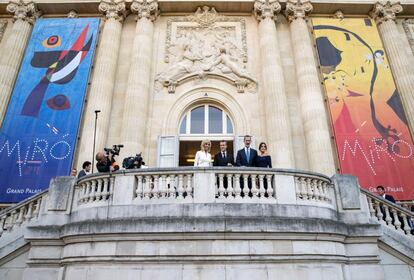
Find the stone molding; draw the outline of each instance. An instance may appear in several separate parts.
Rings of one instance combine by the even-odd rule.
[[[414,55],[414,19],[407,19],[403,21],[402,24],[408,40],[412,52]]]
[[[340,20],[344,19],[344,14],[341,10],[338,10],[334,13],[333,17],[337,19],[341,19]]]
[[[0,43],[2,39],[2,38],[4,35],[4,33],[6,29],[8,22],[5,20],[0,20]]]
[[[100,4],[99,5],[99,11],[105,14],[107,20],[112,19],[116,20],[121,21],[124,19],[126,9],[125,6],[125,1],[123,0],[101,0]]]
[[[158,4],[157,0],[134,0],[132,3],[130,8],[132,12],[137,14],[137,20],[144,18],[146,18],[152,21],[155,21],[159,14],[160,13]]]
[[[254,3],[254,7],[253,11],[255,16],[258,21],[264,20],[265,18],[269,18],[273,20],[277,19],[277,14],[281,11],[281,7],[280,3],[276,0],[256,0]]]
[[[383,2],[379,2],[375,3],[370,15],[373,19],[377,21],[378,24],[391,20],[395,21],[396,17],[397,14],[402,12],[403,10],[402,5],[401,7],[400,2],[386,1],[381,1]]]
[[[78,18],[78,14],[77,11],[73,10],[69,11],[69,13],[67,14],[67,18]]]
[[[36,4],[33,1],[29,0],[11,0],[7,6],[6,8],[8,12],[14,14],[14,19],[17,20],[21,20],[26,21],[30,23],[32,23],[40,16],[40,12],[37,8]]]
[[[288,0],[286,7],[285,13],[286,17],[289,21],[290,22],[298,18],[305,19],[309,13],[311,13],[313,9],[313,7],[309,0]]]

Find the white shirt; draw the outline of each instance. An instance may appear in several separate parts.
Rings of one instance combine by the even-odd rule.
[[[211,165],[211,154],[207,152],[202,151],[198,151],[195,156],[194,166],[203,167],[210,167]]]

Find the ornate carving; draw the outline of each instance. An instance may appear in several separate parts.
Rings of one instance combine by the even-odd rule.
[[[308,14],[312,12],[313,8],[313,7],[309,0],[288,0],[287,4],[286,5],[286,11],[285,9],[286,18],[290,21],[300,18],[304,19]]]
[[[378,2],[374,5],[373,9],[370,13],[370,15],[373,19],[377,21],[378,24],[389,20],[395,20],[397,14],[403,11],[402,7],[399,2],[383,1],[382,2]]]
[[[6,20],[0,20],[0,43],[1,41],[3,36],[8,23]]]
[[[150,21],[155,21],[155,20],[159,14],[159,11],[158,4],[157,0],[133,0],[133,1],[130,8],[133,13],[137,13],[137,19],[146,18],[152,20]]]
[[[402,24],[409,42],[411,49],[414,55],[414,19],[405,19]]]
[[[70,10],[72,11],[69,11],[68,15],[67,13],[67,18],[78,18],[78,14],[75,10]]]
[[[278,0],[256,0],[254,3],[254,14],[256,18],[258,21],[262,20],[266,18],[271,18],[272,20],[276,19],[277,15],[280,11],[281,10],[281,6]]]
[[[344,15],[342,11],[341,10],[337,10],[334,14],[333,17],[341,20],[344,19]]]
[[[124,17],[126,9],[125,8],[125,1],[123,0],[101,0],[100,4],[99,5],[99,11],[105,14],[106,15],[106,19],[114,19],[120,21],[122,21]]]
[[[228,17],[218,14],[216,10],[205,6],[198,8],[194,15],[183,17],[176,17],[168,20],[167,25],[166,51],[165,62],[171,65],[164,71],[158,74],[156,78],[156,89],[160,91],[163,87],[167,87],[169,93],[174,93],[176,86],[185,80],[191,79],[202,80],[208,77],[222,77],[229,81],[239,88],[238,92],[243,92],[246,87],[250,89],[256,86],[256,82],[254,78],[246,72],[244,63],[247,63],[247,49],[245,23],[243,19],[235,17]]]
[[[14,14],[14,19],[17,20],[22,20],[30,22],[28,23],[33,23],[35,19],[39,17],[40,15],[40,11],[38,11],[36,6],[34,2],[30,0],[11,0],[7,6],[7,8],[6,8],[8,12]]]

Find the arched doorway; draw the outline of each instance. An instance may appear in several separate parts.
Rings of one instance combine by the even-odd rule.
[[[234,125],[230,117],[225,110],[216,105],[207,104],[190,107],[183,115],[181,119],[178,133],[179,137],[179,166],[191,166],[194,162],[194,155],[200,148],[200,142],[204,139],[208,139],[212,141],[211,154],[214,156],[219,150],[219,142],[223,140],[227,141],[229,153],[233,153]]]

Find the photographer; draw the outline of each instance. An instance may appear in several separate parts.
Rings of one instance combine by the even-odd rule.
[[[122,165],[125,169],[138,169],[143,167],[143,159],[141,155],[141,152],[134,157],[130,157],[124,158]]]
[[[112,166],[115,161],[112,154],[107,155],[102,152],[98,152],[96,155],[96,161],[97,161],[96,165],[98,172],[110,172],[114,171],[114,167]]]

